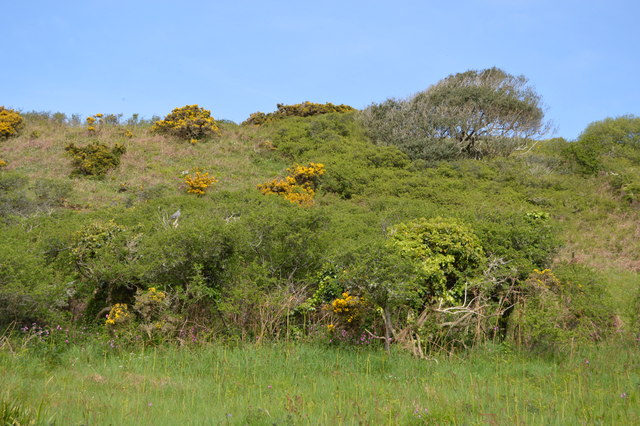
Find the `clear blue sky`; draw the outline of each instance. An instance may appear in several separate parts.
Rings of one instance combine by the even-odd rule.
[[[34,0],[3,2],[0,59],[0,105],[27,111],[60,111],[69,114],[117,113],[164,116],[176,106],[196,103],[211,110],[214,117],[242,121],[253,111],[273,112],[277,103],[320,102],[346,103],[357,108],[392,97],[407,97],[454,73],[497,66],[512,74],[527,76],[548,107],[547,116],[557,127],[556,135],[573,139],[592,121],[625,114],[640,115],[640,2],[636,0],[549,0],[375,1],[326,0],[317,2],[282,0],[258,1],[135,1],[68,1]]]

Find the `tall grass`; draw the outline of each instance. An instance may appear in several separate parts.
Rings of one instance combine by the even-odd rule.
[[[128,353],[103,351],[97,344],[73,346],[62,355],[54,367],[45,358],[29,352],[16,353],[0,352],[0,386],[24,407],[44,407],[56,424],[330,424],[486,424],[638,424],[640,420],[640,358],[638,348],[614,344],[586,349],[555,359],[536,358],[513,352],[506,346],[488,346],[461,357],[419,360],[404,353],[386,354],[378,349],[341,349],[312,344],[282,344],[268,345],[208,345],[192,347],[154,347]]]

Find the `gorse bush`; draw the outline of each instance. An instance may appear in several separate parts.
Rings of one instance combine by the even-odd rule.
[[[183,107],[176,108],[162,120],[154,122],[151,130],[157,133],[170,135],[185,140],[200,140],[209,137],[219,135],[220,130],[210,111],[195,105],[187,105]]]
[[[288,117],[306,117],[330,113],[347,113],[356,111],[357,110],[345,104],[335,105],[331,103],[322,104],[316,103],[312,103],[307,101],[303,103],[291,105],[277,104],[277,111],[270,113],[266,113],[258,112],[251,114],[249,118],[242,123],[244,125],[261,125],[270,122]]]
[[[307,166],[297,165],[286,170],[290,174],[283,179],[275,179],[264,184],[258,185],[258,189],[265,195],[272,194],[276,194],[281,196],[293,203],[303,206],[308,206],[312,205],[319,179],[325,172],[324,164],[310,163]]]
[[[20,131],[24,126],[24,119],[17,111],[0,106],[0,139],[5,139],[13,136],[17,136]]]
[[[124,145],[116,143],[112,148],[100,142],[95,142],[84,146],[77,146],[72,143],[67,145],[65,149],[72,159],[72,164],[73,168],[72,175],[77,175],[103,177],[109,170],[119,167],[121,157],[126,151]]]
[[[184,177],[184,181],[187,186],[187,193],[194,194],[200,196],[204,195],[208,188],[212,186],[218,180],[213,176],[212,176],[207,172],[202,172],[198,170],[192,174],[188,174]]]

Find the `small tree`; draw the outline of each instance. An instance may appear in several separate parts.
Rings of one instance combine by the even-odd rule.
[[[396,145],[415,158],[435,159],[459,156],[477,158],[488,155],[507,154],[533,137],[544,135],[550,127],[543,121],[543,110],[540,96],[528,84],[528,80],[523,76],[513,76],[496,67],[479,71],[473,70],[452,75],[407,100],[388,100],[379,105],[374,104],[364,110],[360,117],[372,138],[379,143]]]

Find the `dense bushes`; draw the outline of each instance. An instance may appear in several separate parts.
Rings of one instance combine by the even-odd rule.
[[[307,102],[291,105],[277,104],[277,111],[270,113],[266,113],[258,112],[251,114],[249,118],[242,123],[244,125],[259,125],[289,117],[306,117],[330,113],[347,113],[357,111],[348,105],[335,105],[331,103],[322,104]]]
[[[156,121],[153,125],[152,130],[157,133],[170,135],[185,140],[199,140],[214,136],[219,135],[220,131],[210,111],[195,105],[187,105],[183,107],[176,108],[162,120]]]
[[[548,269],[541,270],[535,269],[523,284],[518,301],[510,318],[509,329],[510,338],[521,346],[539,352],[567,350],[570,346],[589,341],[599,341],[611,334],[614,328],[613,304],[610,297],[600,283],[596,282],[591,271],[571,265],[564,265],[556,273]]]

